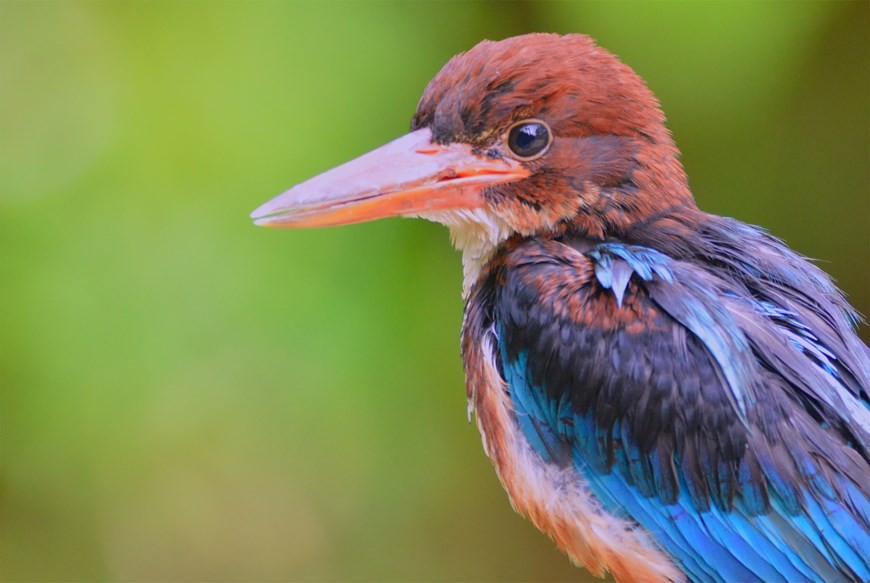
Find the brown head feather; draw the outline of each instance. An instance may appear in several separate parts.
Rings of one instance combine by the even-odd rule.
[[[504,138],[509,127],[520,120],[533,118],[547,122],[555,138],[543,157],[524,163],[533,173],[525,180],[488,189],[486,195],[492,213],[522,235],[572,230],[597,238],[623,233],[633,226],[687,205],[694,207],[677,149],[664,123],[664,116],[656,98],[634,71],[584,35],[531,34],[495,42],[485,41],[451,59],[426,87],[413,120],[413,128],[429,127],[437,143],[464,142],[490,157],[511,157]]]

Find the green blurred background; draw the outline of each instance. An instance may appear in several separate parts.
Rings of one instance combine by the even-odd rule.
[[[402,219],[308,233],[254,229],[247,217],[252,208],[295,183],[406,132],[423,86],[449,57],[481,40],[535,31],[587,32],[642,74],[662,101],[702,208],[765,226],[801,252],[821,260],[861,312],[870,312],[870,24],[868,3],[270,3],[0,3],[0,542],[0,576],[6,580],[573,580],[587,578],[512,511],[466,415],[458,341],[461,312],[459,259],[440,226]]]

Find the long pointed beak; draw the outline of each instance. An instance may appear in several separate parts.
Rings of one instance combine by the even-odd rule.
[[[257,225],[292,228],[333,226],[367,221],[390,216],[415,215],[438,210],[479,208],[485,203],[481,191],[488,186],[518,180],[528,176],[529,172],[516,161],[487,158],[474,153],[469,145],[456,143],[447,145],[433,144],[430,129],[424,128],[412,132],[366,154],[299,184],[256,209],[251,215]]]

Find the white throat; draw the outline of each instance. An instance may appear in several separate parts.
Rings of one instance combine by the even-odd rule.
[[[454,247],[462,252],[463,276],[463,286],[462,293],[463,299],[467,299],[471,288],[478,278],[483,267],[491,257],[496,248],[510,236],[512,229],[499,217],[484,209],[435,211],[417,215],[421,218],[440,223],[448,227]]]

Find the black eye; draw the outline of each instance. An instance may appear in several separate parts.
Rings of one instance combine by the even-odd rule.
[[[507,140],[508,146],[513,154],[520,159],[528,160],[536,158],[544,153],[552,141],[550,131],[547,125],[540,121],[533,120],[531,121],[524,121],[515,125],[509,130]]]

